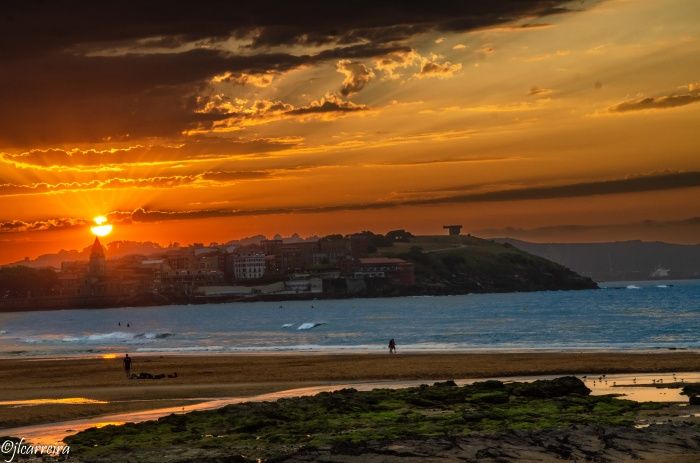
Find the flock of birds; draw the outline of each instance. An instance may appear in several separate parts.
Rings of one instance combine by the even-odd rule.
[[[606,377],[606,374],[603,374],[597,377],[592,377],[592,381],[594,387],[598,382],[607,386],[609,382]],[[676,373],[672,373],[673,383],[685,383],[685,378],[678,379]],[[664,384],[664,378],[655,379],[651,378],[651,384]],[[636,385],[637,383],[637,378],[633,376],[632,383]],[[585,375],[581,377],[586,381],[591,378]],[[613,380],[612,385],[613,387],[617,387],[617,382]]]

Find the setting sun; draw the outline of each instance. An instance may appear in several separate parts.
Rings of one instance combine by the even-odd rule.
[[[95,235],[101,237],[107,236],[111,233],[113,226],[107,223],[108,219],[104,216],[96,216],[93,220],[96,225],[91,227],[91,232]]]

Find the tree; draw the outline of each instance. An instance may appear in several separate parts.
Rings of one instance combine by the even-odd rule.
[[[386,238],[391,242],[409,242],[413,236],[411,233],[403,229],[394,230],[390,231],[386,234]]]

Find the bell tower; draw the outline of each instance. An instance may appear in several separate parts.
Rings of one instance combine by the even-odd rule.
[[[106,273],[106,262],[105,251],[98,238],[96,237],[92,247],[89,262],[89,275],[93,277],[103,277]]]

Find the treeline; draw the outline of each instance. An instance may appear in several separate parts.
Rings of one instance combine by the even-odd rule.
[[[379,248],[391,247],[395,242],[409,242],[414,235],[403,229],[388,231],[385,235],[372,232],[367,230],[357,233],[352,234],[352,236],[359,236],[366,237],[368,241],[368,253],[374,253]],[[340,234],[335,234],[331,235],[328,235],[320,239],[330,241],[343,239],[347,237]]]

